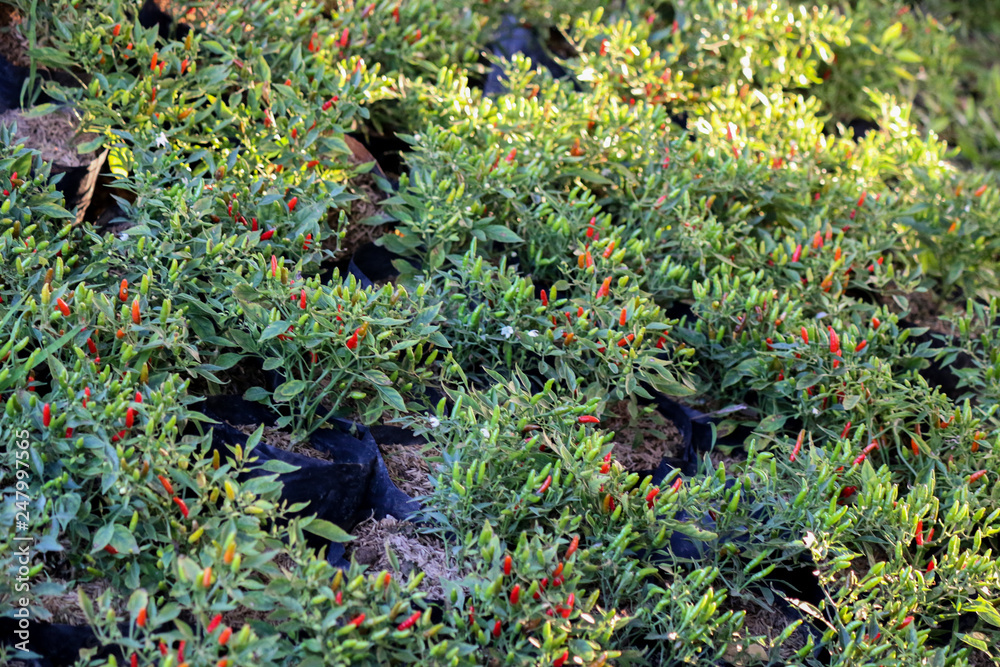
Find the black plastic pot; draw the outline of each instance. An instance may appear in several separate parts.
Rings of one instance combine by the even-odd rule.
[[[262,443],[253,450],[258,465],[249,477],[270,474],[259,467],[269,461],[278,461],[298,467],[296,471],[278,474],[283,485],[282,499],[290,504],[303,502],[308,504],[300,515],[315,515],[348,531],[372,515],[377,521],[390,515],[403,520],[419,508],[419,504],[400,491],[390,479],[376,442],[369,430],[362,425],[333,418],[330,429],[320,429],[310,437],[309,446],[326,457],[320,458],[288,451]],[[235,396],[217,396],[206,399],[194,408],[219,423],[211,425],[213,450],[218,450],[221,456],[230,456],[229,448],[237,444],[245,447],[248,437],[233,426],[247,425],[273,425],[276,420],[274,415],[264,407]]]
[[[66,209],[71,211],[76,208],[76,224],[82,224],[87,210],[91,202],[100,172],[108,157],[109,152],[106,148],[87,164],[79,166],[67,166],[54,163],[51,172],[52,176],[62,175],[56,184],[56,188],[64,195]]]
[[[547,52],[533,29],[524,25],[514,15],[506,14],[502,19],[494,40],[489,46],[494,55],[508,59],[517,54],[521,54],[530,59],[536,65],[542,66],[557,80],[568,76],[566,70],[553,59]],[[495,95],[507,92],[504,82],[506,78],[501,67],[494,65],[490,70],[483,86],[484,95]]]
[[[13,649],[26,635],[28,639],[27,648],[42,658],[26,659],[22,662],[28,667],[70,667],[76,663],[81,649],[93,649],[99,647],[99,642],[91,627],[33,621],[28,621],[27,628],[23,628],[18,619],[7,617],[0,617],[0,644],[8,646],[9,655],[15,659],[19,659]],[[123,655],[121,650],[116,647],[102,647],[97,650],[95,658],[106,658],[114,654],[121,662]],[[24,635],[18,636],[18,631],[24,631]],[[128,627],[122,627],[123,631],[127,633]]]

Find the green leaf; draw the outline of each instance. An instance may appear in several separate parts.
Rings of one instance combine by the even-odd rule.
[[[280,357],[270,357],[265,360],[262,366],[265,371],[273,370],[280,367],[284,364],[284,359]]]
[[[981,619],[988,623],[1000,628],[1000,614],[992,603],[980,596],[974,603],[965,605],[965,609],[969,611],[975,611]]]
[[[285,333],[289,327],[289,323],[283,320],[279,320],[269,324],[263,331],[258,341],[261,342],[274,338],[279,335]]]
[[[243,398],[248,401],[258,402],[262,402],[269,398],[272,393],[261,387],[251,387],[243,394]]]
[[[767,432],[775,432],[782,428],[788,417],[787,415],[770,415],[762,420],[759,424],[757,428],[758,431]]]
[[[271,459],[259,466],[259,469],[278,474],[284,474],[294,472],[300,469],[299,467],[285,462],[274,459]]]
[[[317,518],[311,518],[303,521],[302,525],[303,529],[313,534],[333,542],[348,542],[355,538],[338,526],[328,521]]]
[[[803,390],[811,387],[817,384],[820,380],[820,376],[815,373],[805,373],[798,377],[796,383],[796,390]]]
[[[391,387],[379,385],[374,385],[380,396],[385,402],[400,411],[406,411],[406,406],[404,400],[397,390]]]
[[[290,401],[299,394],[307,389],[308,385],[304,380],[289,380],[277,387],[274,392],[273,396],[275,401],[281,403]]]
[[[503,225],[489,225],[483,229],[488,239],[508,243],[516,243],[523,242],[523,239],[515,233]]]

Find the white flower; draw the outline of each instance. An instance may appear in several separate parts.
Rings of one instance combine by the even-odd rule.
[[[433,416],[431,416],[428,421],[431,428],[436,428],[440,425],[440,421],[437,417]]]
[[[480,432],[484,439],[485,438],[489,438],[490,436],[490,432],[488,428],[482,427]]]
[[[514,328],[508,325],[506,325],[501,328],[500,332],[504,337],[505,339],[509,339],[514,333]]]
[[[527,332],[528,336],[533,338],[538,336],[539,334],[540,333],[536,330],[531,330]]]
[[[169,146],[169,142],[164,132],[160,131],[162,132],[156,137],[155,142],[157,147],[161,148],[165,148]]]

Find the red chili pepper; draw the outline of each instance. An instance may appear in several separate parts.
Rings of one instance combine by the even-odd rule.
[[[609,291],[612,280],[611,276],[605,278],[596,294],[596,298],[599,299],[609,294]]]
[[[119,298],[121,302],[125,302],[127,300],[128,292],[128,281],[123,278],[120,284],[119,294]]]
[[[852,421],[848,421],[843,430],[840,436],[841,439],[846,438],[849,431],[852,425]]]
[[[540,295],[540,299],[543,306],[547,307],[549,302],[546,290],[541,290]]]
[[[867,192],[863,191],[859,198],[857,202],[857,206],[858,208],[862,207],[865,203],[867,198]]]
[[[671,489],[674,493],[678,492],[681,488],[683,484],[683,479],[679,476],[672,485]]]
[[[365,614],[361,613],[349,622],[349,625],[353,625],[354,627],[358,627],[364,622],[365,618]]]
[[[410,616],[397,626],[398,631],[404,631],[408,629],[414,625],[420,618],[422,614],[422,611],[417,611]]]
[[[564,557],[566,560],[578,549],[580,538],[581,537],[577,534],[573,536],[573,537]]]
[[[302,289],[300,293],[299,304],[300,309],[305,310],[307,306],[307,297],[305,289]]]
[[[166,643],[161,640],[159,643],[159,649],[161,653],[164,657],[168,654],[168,649]]]
[[[812,242],[812,246],[814,249],[818,249],[822,247],[824,243],[823,238],[821,233],[818,229],[814,234]]]
[[[112,555],[117,555],[118,553],[117,549],[110,545],[106,545],[103,549],[103,550]]]
[[[341,605],[342,603],[343,592],[338,590],[335,597],[335,601],[337,605]]]
[[[117,37],[120,34],[121,26],[120,24],[115,24],[112,31],[113,32],[113,36]]]
[[[832,354],[839,355],[841,350],[840,349],[840,341],[838,335],[832,326],[828,328],[830,343],[830,351]]]
[[[627,319],[627,308],[622,308],[620,313],[619,320],[619,326],[625,326]]]
[[[915,617],[911,616],[906,616],[903,621],[898,627],[898,629],[902,629],[906,627],[912,623]]]
[[[138,296],[133,299],[131,310],[131,318],[134,324],[139,325],[141,322],[141,312],[140,307],[139,300]]]
[[[232,629],[227,626],[222,632],[219,637],[218,642],[219,645],[222,646],[226,645],[230,638],[232,634]]]
[[[520,593],[520,585],[516,583],[510,594],[509,599],[511,605],[517,605],[519,601]]]
[[[339,45],[341,49],[346,48],[349,44],[350,39],[349,34],[349,28],[345,27],[340,38]]]
[[[568,650],[565,650],[562,655],[557,658],[553,661],[553,667],[561,667],[565,664],[569,657]]]
[[[85,409],[87,406],[87,404],[91,394],[89,387],[86,387],[84,391],[84,398],[82,402],[82,405]]]
[[[552,475],[548,475],[541,486],[540,486],[536,494],[540,495],[544,494],[549,488],[552,482]]]
[[[130,667],[138,667],[138,657],[136,653],[132,653],[130,657]]]
[[[984,469],[973,473],[969,477],[969,482],[972,483],[977,481],[985,476],[988,471]]]
[[[873,329],[877,330],[880,327],[881,323],[878,317],[874,316],[872,318],[872,323]]]
[[[851,496],[857,491],[857,487],[853,486],[847,486],[842,489],[840,496],[842,498],[846,498]]]
[[[185,519],[187,519],[189,515],[189,510],[184,501],[178,497],[174,496],[172,500],[179,507],[182,514]]]
[[[185,57],[182,61],[180,68],[180,75],[184,74],[189,64],[189,59]]]
[[[142,628],[145,626],[147,618],[147,608],[143,606],[139,611],[137,615],[136,623],[138,627]]]
[[[133,408],[129,407],[126,412],[126,416],[125,421],[126,428],[130,428],[133,426],[135,417],[135,411]]]
[[[509,554],[505,556],[503,565],[503,569],[504,575],[509,576],[511,572],[512,566],[512,558]]]
[[[650,510],[654,505],[656,496],[660,493],[660,489],[658,487],[654,487],[646,494],[645,498],[647,505]]]
[[[157,68],[158,60],[158,54],[154,52],[152,56],[150,68],[150,70],[154,70]]]
[[[806,430],[802,429],[799,434],[796,441],[789,459],[792,463],[795,461],[800,451],[806,434]]]
[[[207,627],[207,633],[211,634],[220,624],[222,620],[222,614],[220,613],[214,616]]]
[[[134,402],[141,404],[143,401],[142,395],[140,391],[137,391],[134,397]]]
[[[62,298],[57,298],[57,302],[56,302],[58,309],[62,314],[63,316],[68,317],[70,316],[70,310],[68,306]]]
[[[857,344],[855,348],[855,353],[859,353],[863,351],[867,345],[867,340],[863,340]]]
[[[581,424],[596,424],[601,421],[596,417],[591,415],[583,415],[577,418],[577,422]]]
[[[516,157],[517,153],[517,149],[513,147],[504,160],[508,163],[512,163]]]
[[[174,492],[173,489],[172,484],[169,479],[162,475],[158,475],[158,478],[161,483],[166,491],[168,495],[172,496]]]
[[[911,449],[914,456],[920,456],[920,451],[918,445],[915,438],[911,437]]]
[[[931,527],[925,538],[925,543],[928,543],[932,541],[935,530],[935,528]]]
[[[804,344],[808,344],[809,342],[809,337],[808,332],[805,326],[802,326],[800,330],[802,340]]]
[[[179,642],[178,653],[178,661],[183,663],[184,659],[184,652],[186,644],[186,641],[182,640]]]
[[[610,257],[614,250],[616,243],[613,239],[607,248],[606,248],[602,254],[603,258],[607,259]]]
[[[358,345],[358,333],[360,328],[355,330],[351,337],[346,341],[346,347],[350,350],[355,350]]]
[[[927,564],[926,568],[926,572],[929,573],[934,571],[936,566],[935,558],[933,556]]]
[[[790,260],[794,263],[799,261],[801,257],[802,249],[802,245],[798,244],[795,249]]]
[[[290,212],[294,211],[296,206],[297,206],[298,201],[298,197],[292,197],[288,202],[288,208],[289,212]]]
[[[603,39],[600,44],[599,51],[599,55],[603,56],[607,54],[609,44],[609,40]]]
[[[873,450],[878,448],[878,444],[873,440],[870,444],[863,449],[861,453],[854,461],[854,465],[860,465],[866,458],[869,453]]]
[[[48,428],[51,422],[51,406],[49,403],[45,403],[43,407],[43,426]]]
[[[986,184],[982,184],[976,191],[975,189],[974,195],[975,197],[979,197],[983,195],[986,191],[988,187],[988,185]]]
[[[501,621],[496,619],[492,632],[493,638],[497,638],[500,636],[501,628]]]
[[[275,255],[272,255],[271,260],[271,267],[272,277],[277,277],[278,273],[278,263]]]

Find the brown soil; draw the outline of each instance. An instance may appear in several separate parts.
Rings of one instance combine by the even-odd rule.
[[[640,407],[637,418],[633,420],[629,414],[627,401],[621,401],[610,406],[611,416],[605,416],[601,425],[614,432],[613,455],[626,470],[650,470],[658,465],[664,456],[679,456],[684,442],[680,433],[672,422],[663,417],[652,406],[645,408]]]
[[[406,580],[422,571],[426,575],[417,590],[427,593],[430,599],[444,600],[444,590],[441,584],[441,579],[456,580],[460,574],[453,564],[447,561],[447,545],[437,537],[418,533],[416,527],[411,523],[388,517],[380,521],[369,520],[357,526],[353,532],[356,539],[348,544],[347,557],[369,566],[371,572],[386,570],[401,580]],[[393,569],[387,553],[390,548],[395,555],[400,567],[399,572]]]
[[[93,138],[93,134],[77,136],[79,122],[70,110],[61,110],[36,118],[26,118],[22,111],[12,109],[0,115],[0,124],[10,125],[16,122],[17,130],[15,135],[17,143],[24,143],[26,147],[39,150],[45,161],[68,167],[89,165],[96,157],[95,153],[79,154],[76,147],[81,143]]]
[[[107,580],[97,580],[69,588],[63,594],[42,597],[38,601],[45,610],[51,614],[51,618],[41,619],[53,623],[75,625],[86,625],[87,621],[79,604],[78,589],[82,588],[86,595],[93,601],[100,597],[111,586]],[[127,616],[125,609],[126,599],[116,599],[113,606],[117,614]]]
[[[31,64],[27,54],[28,42],[27,38],[21,31],[22,18],[16,9],[8,5],[0,4],[0,55],[16,66],[26,67]]]
[[[287,451],[323,460],[331,460],[327,454],[309,446],[307,442],[294,442],[291,433],[265,425],[261,439],[262,443]],[[249,424],[243,425],[230,425],[248,436],[254,433],[258,425]]]
[[[746,611],[744,627],[746,634],[744,639],[755,638],[764,638],[765,646],[758,642],[743,641],[732,643],[726,653],[726,658],[736,665],[755,663],[766,656],[768,651],[776,638],[793,622],[780,611],[776,609],[769,610],[754,601],[731,597],[722,605],[722,610]],[[787,660],[807,643],[808,635],[803,623],[782,645],[779,652],[782,660]]]
[[[909,312],[905,318],[918,327],[926,327],[932,332],[950,335],[954,333],[951,323],[939,319],[944,315],[960,315],[964,313],[964,309],[956,306],[948,309],[947,313],[941,301],[930,291],[920,292],[898,293],[908,300]],[[889,307],[892,312],[902,315],[902,311],[893,297],[891,286],[886,292],[878,296],[880,303]]]
[[[430,479],[431,468],[427,460],[428,456],[434,456],[435,450],[424,451],[423,447],[411,445],[380,445],[380,450],[387,466],[390,479],[405,493],[411,497],[429,495],[433,489]]]
[[[339,239],[334,235],[324,240],[324,248],[335,252],[334,261],[349,257],[360,247],[378,238],[391,229],[391,224],[370,225],[362,222],[366,219],[381,214],[379,203],[386,198],[386,194],[378,187],[371,172],[355,176],[348,181],[352,191],[360,197],[350,202],[350,207],[347,218],[348,222],[344,237]],[[352,137],[346,135],[344,139],[354,154],[349,158],[350,165],[357,166],[376,162],[376,168],[380,168],[371,153],[359,142]],[[339,209],[329,212],[328,223],[331,229],[338,229]]]

